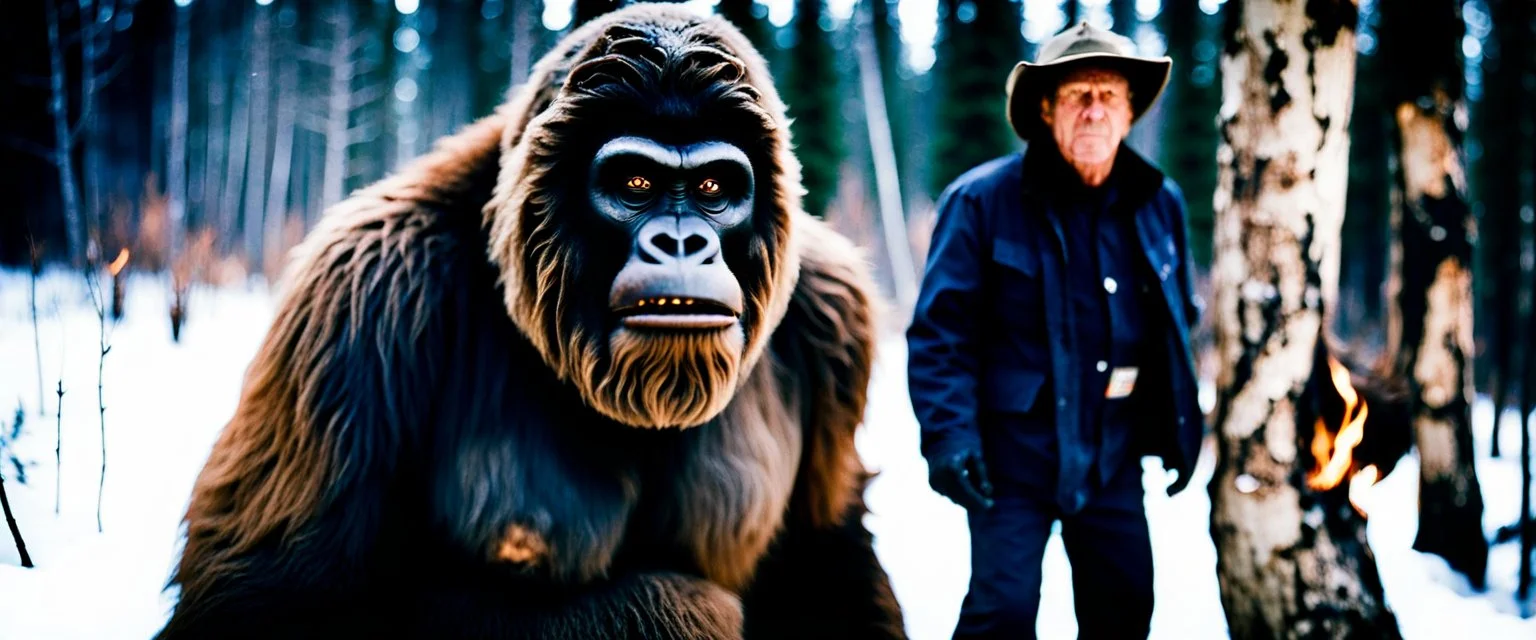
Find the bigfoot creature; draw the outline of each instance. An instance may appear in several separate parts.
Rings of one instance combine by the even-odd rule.
[[[873,356],[873,286],[854,246],[799,209],[802,191],[784,110],[761,58],[729,23],[667,6],[638,5],[583,25],[535,67],[531,81],[501,109],[442,142],[415,163],[337,204],[295,254],[272,329],[249,368],[240,402],[197,481],[185,520],[187,541],[171,583],[181,591],[162,638],[457,637],[602,638],[901,638],[901,614],[862,523],[864,474],[854,447]]]

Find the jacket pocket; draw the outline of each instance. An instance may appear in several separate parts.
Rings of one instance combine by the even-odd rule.
[[[980,386],[983,390],[982,407],[993,412],[1027,414],[1034,408],[1037,398],[1045,380],[1044,373],[1022,369],[994,369],[986,374],[986,381]]]
[[[994,240],[990,279],[994,293],[993,302],[996,309],[995,321],[1015,339],[1039,343],[1044,340],[1045,316],[1043,280],[1040,271],[1040,256],[1024,243],[1000,238]]]
[[[1002,266],[1015,271],[1030,278],[1038,278],[1039,256],[1022,242],[1016,240],[1001,238],[996,238],[993,242],[992,253],[993,261]]]

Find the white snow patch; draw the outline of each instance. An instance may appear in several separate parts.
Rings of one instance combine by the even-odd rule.
[[[180,515],[210,447],[234,409],[243,375],[271,320],[271,298],[263,286],[194,291],[181,343],[170,341],[166,280],[151,275],[131,278],[125,321],[112,328],[104,375],[109,467],[102,516],[105,532],[95,530],[96,490],[101,461],[96,392],[97,325],[79,274],[47,273],[39,297],[46,417],[37,415],[38,389],[26,273],[0,270],[0,421],[8,425],[19,401],[28,415],[17,453],[30,464],[25,486],[5,467],[8,494],[37,569],[22,569],[8,532],[0,527],[0,640],[146,638],[160,627],[176,594],[163,589],[180,547]],[[881,343],[881,359],[873,384],[867,422],[857,444],[869,467],[880,472],[868,495],[877,552],[888,569],[913,640],[948,638],[969,578],[968,534],[962,509],[931,491],[906,390],[904,342],[894,335]],[[1416,526],[1416,460],[1409,458],[1364,497],[1371,519],[1369,533],[1389,599],[1407,638],[1536,638],[1536,619],[1519,619],[1512,596],[1519,553],[1512,543],[1493,548],[1487,591],[1474,594],[1438,560],[1410,550]],[[1212,472],[1214,450],[1207,445],[1189,489],[1170,499],[1164,491],[1171,478],[1154,460],[1145,464],[1147,507],[1153,541],[1157,595],[1153,638],[1226,638],[1216,578],[1206,485]],[[1507,457],[1487,458],[1492,409],[1482,400],[1476,410],[1479,476],[1487,505],[1486,530],[1513,522],[1518,508],[1517,428],[1506,428],[1501,435]],[[1047,546],[1039,627],[1042,639],[1076,637],[1069,566],[1058,536]],[[55,382],[64,379],[62,509],[54,515]]]

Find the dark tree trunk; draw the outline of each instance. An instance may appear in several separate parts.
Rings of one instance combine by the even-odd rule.
[[[796,0],[793,30],[796,35],[795,47],[790,51],[785,97],[792,133],[803,170],[803,183],[807,192],[803,202],[804,210],[815,216],[823,216],[835,196],[839,169],[845,152],[842,132],[841,91],[835,66],[836,55],[827,34],[819,25],[826,12],[824,0]]]
[[[25,568],[32,568],[33,565],[18,525],[13,515],[6,491],[3,476],[0,476],[0,507],[3,507],[4,515],[19,554],[21,566]]]
[[[70,93],[67,87],[67,69],[65,65],[65,46],[61,37],[59,13],[55,3],[51,0],[46,3],[47,27],[50,61],[50,95],[49,106],[54,132],[53,159],[60,185],[69,258],[74,266],[82,265],[85,258],[85,233],[80,201],[79,189],[75,174],[73,152],[76,133],[69,120]]]
[[[1524,360],[1523,387],[1519,404],[1520,416],[1518,423],[1520,431],[1521,505],[1517,525],[1520,535],[1520,561],[1517,591],[1517,601],[1525,603],[1530,601],[1533,578],[1532,556],[1536,551],[1536,522],[1532,518],[1532,444],[1530,418],[1536,407],[1536,354],[1531,354],[1529,350],[1533,347],[1532,332],[1536,330],[1536,309],[1532,309],[1532,297],[1536,295],[1536,275],[1527,269],[1523,311],[1525,331],[1521,333],[1520,341]],[[1524,250],[1528,253],[1536,252],[1531,234],[1527,234]]]
[[[1479,228],[1484,278],[1491,286],[1482,287],[1480,318],[1486,319],[1484,354],[1489,354],[1487,375],[1496,409],[1491,452],[1497,457],[1503,410],[1511,405],[1520,406],[1520,366],[1516,359],[1519,349],[1519,300],[1508,293],[1521,287],[1521,208],[1525,203],[1523,180],[1530,180],[1528,172],[1518,168],[1528,166],[1531,145],[1536,143],[1522,125],[1536,108],[1536,101],[1524,86],[1526,75],[1534,71],[1530,58],[1536,50],[1532,45],[1531,21],[1536,18],[1536,7],[1528,0],[1490,0],[1492,35],[1484,55],[1484,91],[1479,121],[1485,148],[1480,169],[1483,212]]]
[[[1383,285],[1389,277],[1391,194],[1391,170],[1388,157],[1394,154],[1391,142],[1393,119],[1386,95],[1388,77],[1397,66],[1382,54],[1380,46],[1362,50],[1356,65],[1357,80],[1350,127],[1350,178],[1347,193],[1346,216],[1342,236],[1351,258],[1341,265],[1340,288],[1344,292],[1333,315],[1331,328],[1339,335],[1350,337],[1361,359],[1379,356],[1386,342],[1383,306],[1388,295]],[[1375,3],[1370,10],[1361,13],[1362,31],[1366,22],[1377,23],[1384,3]]]
[[[1489,547],[1482,530],[1483,500],[1475,469],[1471,420],[1473,335],[1472,218],[1466,195],[1466,176],[1462,150],[1463,131],[1454,116],[1464,109],[1460,48],[1465,29],[1457,0],[1438,0],[1409,7],[1401,3],[1384,4],[1381,25],[1381,54],[1392,71],[1387,100],[1397,126],[1392,225],[1395,235],[1390,293],[1388,348],[1394,374],[1409,383],[1415,415],[1416,440],[1420,461],[1419,526],[1413,549],[1441,556],[1479,590],[1485,583]]]
[[[1217,408],[1218,464],[1209,490],[1212,502],[1211,529],[1218,554],[1218,577],[1228,626],[1234,638],[1313,637],[1400,638],[1395,617],[1388,608],[1366,535],[1365,520],[1347,502],[1348,476],[1331,490],[1314,490],[1306,477],[1316,460],[1309,455],[1315,430],[1305,421],[1311,406],[1305,390],[1317,383],[1319,365],[1326,307],[1335,299],[1347,170],[1348,124],[1354,72],[1357,8],[1353,1],[1295,3],[1288,0],[1251,0],[1227,4],[1227,39],[1222,61],[1225,100],[1238,106],[1222,113],[1216,217],[1216,255],[1213,291],[1220,365]]]

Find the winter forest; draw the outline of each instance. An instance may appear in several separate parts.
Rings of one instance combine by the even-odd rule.
[[[1170,499],[1164,469],[1148,461],[1144,475],[1157,571],[1153,637],[1536,638],[1536,518],[1530,421],[1536,416],[1536,0],[688,0],[689,9],[727,17],[763,52],[790,115],[807,208],[864,249],[884,299],[879,358],[858,450],[874,479],[867,520],[913,638],[949,638],[969,572],[965,512],[930,489],[906,385],[904,330],[921,282],[939,193],[968,168],[1024,148],[1004,116],[1004,82],[1017,60],[1033,60],[1045,39],[1082,21],[1131,37],[1140,55],[1172,57],[1173,74],[1158,103],[1133,127],[1127,142],[1182,186],[1203,320],[1192,336],[1207,434],[1191,489]],[[190,487],[235,405],[244,372],[271,321],[276,282],[291,251],[333,206],[502,104],[559,38],[623,0],[11,0],[0,29],[0,167],[0,336],[0,639],[151,637],[177,598],[167,585]],[[1058,539],[1046,554],[1040,637],[1076,637],[1069,564]],[[1251,558],[1260,545],[1274,545],[1265,564]]]

